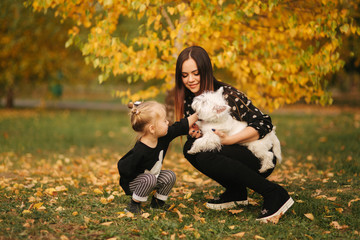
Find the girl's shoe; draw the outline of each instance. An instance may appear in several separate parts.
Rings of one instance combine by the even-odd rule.
[[[136,202],[132,200],[131,201],[128,206],[125,210],[125,212],[130,212],[134,214],[141,214],[142,212],[141,208],[139,207],[141,206],[140,202]]]
[[[150,206],[151,208],[156,209],[164,209],[165,207],[165,201],[158,199],[157,198],[153,196],[152,199]]]

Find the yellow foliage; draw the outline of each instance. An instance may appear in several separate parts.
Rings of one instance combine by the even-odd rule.
[[[96,7],[84,0],[76,1],[76,4],[71,1],[55,0],[51,1],[31,0],[33,9],[39,11],[55,7],[57,15],[75,20],[79,26],[90,28],[90,33],[82,48],[83,54],[89,62],[102,71],[99,81],[106,81],[111,74],[116,77],[127,75],[123,80],[129,84],[138,81],[148,81],[156,78],[159,84],[137,92],[127,90],[117,91],[116,95],[124,100],[153,98],[161,92],[165,92],[174,86],[174,74],[176,57],[183,48],[192,45],[200,45],[208,51],[215,67],[228,69],[235,79],[235,86],[244,92],[260,106],[275,109],[286,103],[293,103],[303,98],[308,102],[313,101],[325,104],[330,102],[329,98],[323,97],[327,94],[323,89],[326,83],[323,76],[338,70],[343,66],[339,53],[340,44],[344,35],[359,34],[360,29],[353,21],[354,7],[359,1],[346,2],[322,0],[321,2],[307,0],[292,2],[264,2],[252,0],[244,1],[209,1],[205,3],[199,0],[185,2],[179,1],[150,1],[134,1],[100,0]],[[113,34],[121,16],[133,19],[143,19],[145,24],[141,25],[137,36],[126,44],[119,38],[114,38]],[[78,35],[80,27],[69,30],[69,35]],[[95,14],[98,9],[104,9],[101,14]]]

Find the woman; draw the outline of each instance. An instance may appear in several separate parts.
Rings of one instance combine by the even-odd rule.
[[[248,127],[234,136],[229,136],[222,132],[215,130],[215,133],[221,138],[222,150],[218,152],[203,152],[193,155],[187,153],[195,139],[201,136],[201,132],[195,126],[190,129],[188,139],[184,146],[184,155],[191,164],[198,170],[224,187],[225,191],[216,199],[209,201],[206,205],[208,208],[217,210],[229,208],[239,205],[247,205],[247,187],[262,195],[264,200],[262,211],[257,219],[258,221],[267,222],[275,217],[279,217],[287,211],[292,205],[293,201],[285,189],[278,185],[265,179],[272,173],[273,169],[270,169],[264,173],[259,173],[260,165],[260,160],[253,155],[246,147],[238,144],[263,138],[267,133],[271,132],[273,126],[270,117],[257,109],[247,97],[236,89],[227,84],[217,81],[213,75],[212,65],[209,57],[207,53],[203,48],[197,46],[193,46],[183,50],[178,57],[176,67],[175,106],[176,117],[178,120],[184,117],[187,117],[194,113],[191,104],[194,97],[206,91],[215,91],[221,87],[224,87],[224,95],[231,109],[232,116],[238,120],[245,121],[248,123]],[[274,157],[274,165],[277,161]]]

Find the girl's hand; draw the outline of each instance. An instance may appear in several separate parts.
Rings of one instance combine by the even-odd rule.
[[[202,134],[201,130],[200,130],[198,125],[195,123],[190,127],[189,131],[189,135],[193,138],[198,138],[202,136]]]
[[[220,137],[221,144],[224,145],[231,145],[236,143],[233,138],[229,136],[225,133],[221,131],[214,129],[212,129],[214,133]]]

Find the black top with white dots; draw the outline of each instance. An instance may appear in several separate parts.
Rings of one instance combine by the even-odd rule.
[[[238,120],[247,122],[249,127],[250,126],[257,130],[259,134],[259,139],[262,139],[268,133],[272,131],[273,127],[271,119],[269,115],[263,113],[257,108],[252,104],[251,100],[248,99],[246,95],[235,88],[222,82],[216,81],[214,83],[214,91],[218,90],[220,87],[224,87],[224,91],[223,94],[228,104],[231,108],[231,114],[233,118]],[[195,112],[191,107],[192,102],[195,95],[189,91],[186,91],[184,103],[184,114],[186,118]]]

